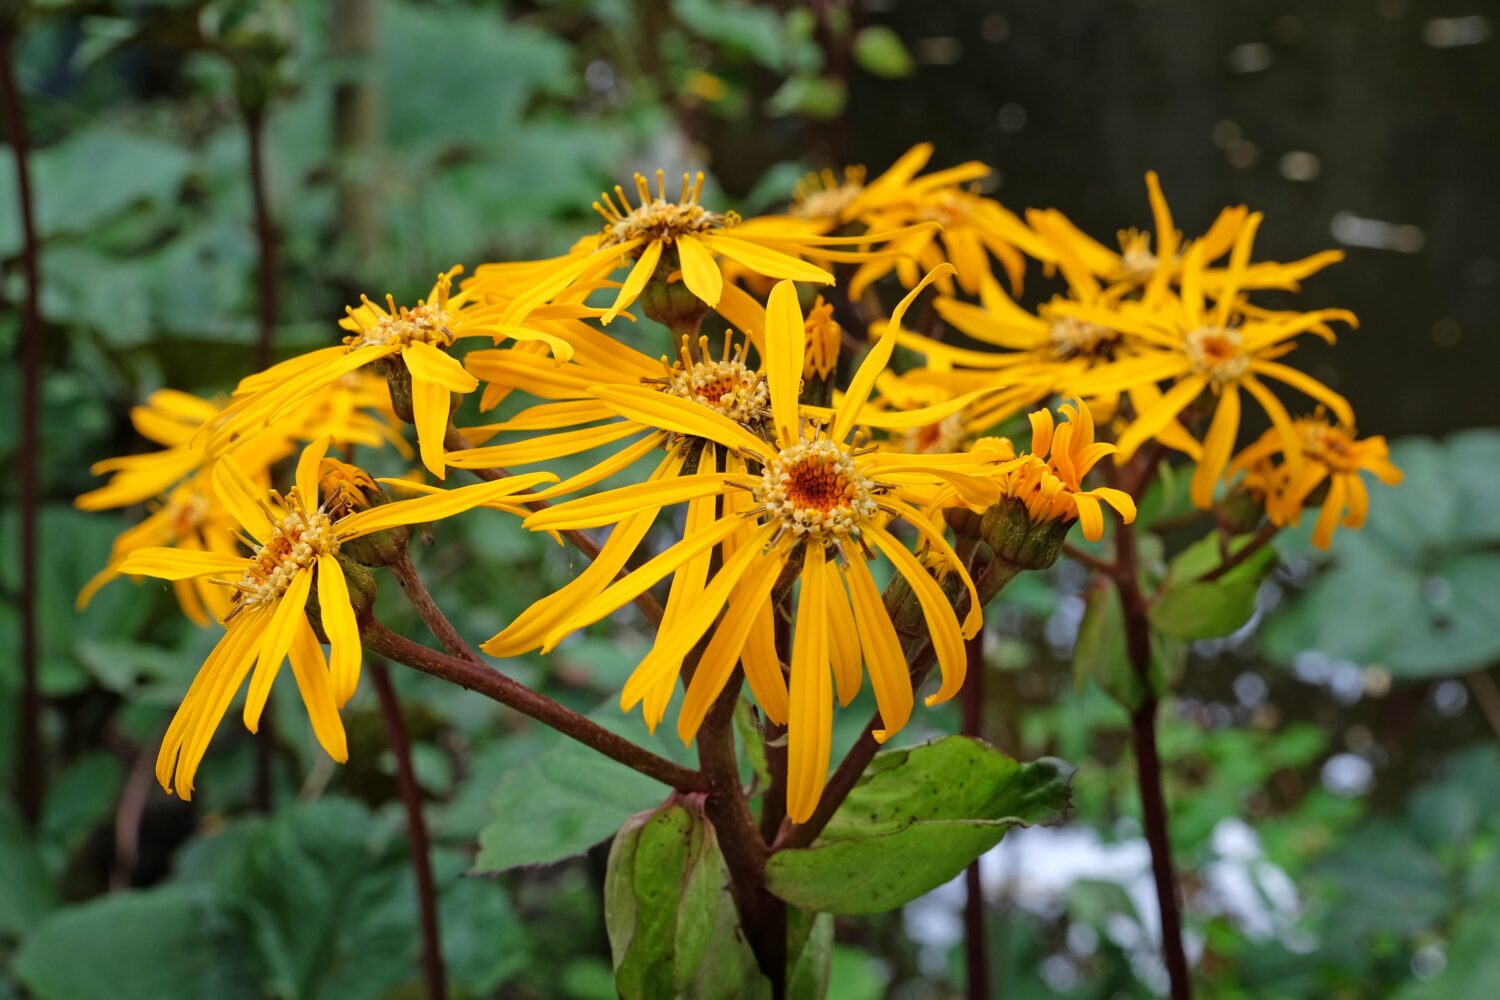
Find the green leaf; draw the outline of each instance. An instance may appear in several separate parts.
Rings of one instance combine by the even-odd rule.
[[[99,228],[135,205],[144,203],[167,204],[175,200],[179,187],[187,176],[192,159],[184,148],[165,140],[125,131],[110,125],[94,125],[34,154],[32,163],[38,235],[44,240]],[[13,170],[0,170],[0,255],[10,256],[20,248]]]
[[[480,848],[474,866],[475,873],[494,874],[520,866],[550,864],[579,854],[610,837],[630,816],[661,803],[671,789],[575,741],[560,740],[549,749],[505,774],[490,801],[493,817],[480,833]],[[622,715],[614,705],[608,705],[589,716],[602,725],[658,752],[681,755],[680,744],[674,749],[666,738],[649,738],[639,720]]]
[[[1260,583],[1275,565],[1277,552],[1269,546],[1262,547],[1214,581],[1205,581],[1201,578],[1223,564],[1219,535],[1210,535],[1193,544],[1171,562],[1164,590],[1148,609],[1151,626],[1164,635],[1182,639],[1203,639],[1228,635],[1243,626],[1252,617]],[[1233,556],[1252,543],[1254,536],[1239,536],[1228,543],[1227,551]]]
[[[863,69],[877,76],[896,78],[909,76],[915,70],[915,63],[896,31],[884,25],[872,25],[859,31],[854,38],[852,52],[854,59]]]
[[[728,884],[729,877],[712,826],[696,804],[673,802],[647,815],[632,818],[614,839],[605,878],[605,912],[618,993],[627,1000],[664,996],[709,997],[721,996],[770,997],[769,983],[761,976],[743,935]]]
[[[1092,679],[1108,694],[1128,709],[1133,709],[1141,703],[1144,692],[1128,657],[1122,607],[1117,588],[1108,579],[1096,579],[1090,587],[1086,599],[1085,609],[1075,644],[1073,661],[1075,677],[1080,686],[1085,680]]]
[[[674,17],[696,35],[731,50],[743,53],[769,69],[778,71],[784,69],[787,44],[779,16],[772,8],[758,4],[729,2],[722,0],[673,0],[671,6]]]
[[[763,790],[769,786],[770,779],[763,735],[757,722],[755,710],[747,698],[741,698],[737,702],[733,718],[735,730],[744,749],[744,754],[758,789]]]
[[[38,921],[58,905],[58,897],[45,865],[22,819],[7,803],[0,801],[0,886],[4,887],[0,894],[0,936],[17,935],[33,928]]]
[[[1023,766],[976,738],[952,736],[912,748],[882,751],[810,848],[777,852],[767,864],[768,887],[778,896],[803,909],[841,913],[879,912],[899,906],[948,881],[1016,826],[1057,820],[1067,806],[1072,767],[1049,758]]]
[[[257,995],[240,938],[217,894],[203,887],[171,886],[149,891],[120,893],[56,912],[28,935],[14,959],[13,970],[37,1000],[158,1000],[163,997],[251,998]]]
[[[799,114],[809,118],[823,120],[835,117],[843,110],[846,97],[844,85],[836,79],[813,76],[795,76],[786,80],[767,102],[767,112],[774,117]]]
[[[832,970],[832,957],[834,938],[834,922],[831,914],[795,910],[788,914],[790,954],[787,987],[787,1000],[823,1000],[827,996]]]
[[[112,818],[125,771],[118,758],[100,750],[81,757],[55,778],[48,787],[41,824],[42,837],[59,866],[74,849],[93,833],[100,824]]]

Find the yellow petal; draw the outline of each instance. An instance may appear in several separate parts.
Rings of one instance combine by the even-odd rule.
[[[242,557],[198,550],[159,547],[138,550],[129,554],[119,566],[120,573],[127,575],[142,575],[168,580],[179,580],[212,575],[223,575],[236,578],[244,572],[248,561]]]
[[[478,380],[464,368],[461,363],[443,351],[428,343],[413,341],[402,350],[402,358],[412,376],[443,387],[452,392],[461,394],[471,392],[478,386]]]
[[[321,555],[317,565],[319,609],[324,631],[330,643],[330,677],[334,701],[339,708],[347,703],[356,691],[361,669],[362,648],[358,624],[342,569],[334,555]]]
[[[917,597],[930,633],[942,676],[939,692],[925,699],[929,706],[951,698],[961,687],[966,673],[967,663],[962,632],[954,611],[942,589],[922,564],[902,543],[880,528],[869,526],[864,531],[907,581]]]
[[[797,299],[795,285],[789,281],[781,281],[773,288],[766,307],[764,369],[778,441],[784,446],[791,445],[798,433],[798,407],[806,348],[804,321]]]
[[[331,438],[323,436],[308,445],[300,455],[295,474],[295,482],[303,503],[309,510],[320,506],[319,485],[319,474],[321,463],[328,450]]]
[[[274,680],[289,650],[298,627],[306,624],[305,610],[312,583],[312,572],[304,569],[296,571],[285,592],[277,602],[261,641],[254,672],[252,676],[243,711],[243,719],[247,729],[254,733]]]
[[[446,490],[430,495],[382,505],[358,512],[335,523],[334,530],[339,540],[347,540],[397,525],[425,523],[440,520],[521,492],[538,483],[556,481],[556,475],[549,473],[530,473],[490,482],[483,482],[455,489]]]
[[[680,236],[676,242],[684,284],[693,295],[711,308],[718,307],[723,287],[722,275],[711,253],[701,242],[690,236]]]
[[[1193,503],[1201,509],[1212,507],[1215,488],[1232,452],[1240,424],[1240,404],[1238,387],[1232,383],[1223,387],[1210,426],[1203,443],[1203,453],[1191,481],[1190,495]]]
[[[311,625],[303,617],[288,653],[295,681],[308,714],[316,738],[331,758],[340,763],[347,762],[348,753],[346,736],[331,687],[329,669]]]
[[[845,574],[861,644],[881,718],[882,728],[873,734],[881,743],[902,729],[909,719],[914,700],[908,666],[900,640],[864,559],[857,557],[850,560]]]
[[[768,452],[768,445],[736,422],[692,401],[640,386],[601,386],[591,389],[591,393],[617,413],[648,426],[694,437],[706,438],[730,448],[760,455]]]
[[[834,284],[834,278],[829,272],[822,268],[766,246],[741,239],[720,235],[704,235],[700,241],[711,250],[740,264],[759,274],[769,278],[812,282],[822,284]]]
[[[635,301],[653,275],[661,256],[663,243],[659,240],[654,239],[647,243],[640,256],[627,277],[614,302],[602,317],[602,323],[609,324],[621,311]]]
[[[411,405],[422,461],[427,470],[440,480],[445,479],[445,455],[444,444],[451,411],[451,394],[448,389],[413,373],[411,377]]]
[[[821,546],[806,546],[792,652],[788,729],[787,800],[788,817],[795,823],[802,823],[811,817],[824,787],[830,754],[832,721],[832,687],[827,651],[827,615],[824,604],[825,564],[824,551]]]

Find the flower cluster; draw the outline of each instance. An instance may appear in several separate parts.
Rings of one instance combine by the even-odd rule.
[[[657,727],[680,687],[677,733],[691,743],[719,697],[742,677],[769,727],[786,727],[786,815],[800,824],[817,808],[830,762],[835,702],[846,707],[869,677],[882,741],[905,726],[914,708],[913,657],[929,646],[941,679],[927,704],[953,697],[969,669],[964,643],[982,627],[979,564],[1011,556],[962,524],[1000,510],[1058,538],[1076,521],[1090,541],[1106,536],[1108,506],[1128,525],[1137,511],[1120,469],[1168,448],[1196,462],[1192,498],[1206,507],[1229,479],[1279,526],[1321,501],[1320,542],[1338,518],[1357,527],[1367,502],[1360,470],[1394,479],[1380,440],[1355,441],[1347,402],[1280,360],[1306,332],[1332,339],[1331,323],[1354,323],[1345,311],[1277,312],[1250,302],[1253,291],[1292,288],[1338,255],[1284,264],[1251,261],[1259,214],[1231,208],[1195,241],[1176,232],[1155,177],[1148,177],[1155,232],[1123,231],[1118,252],[1092,241],[1054,210],[1016,215],[979,189],[989,169],[977,163],[923,173],[933,150],[921,145],[874,179],[861,168],[814,175],[799,185],[786,214],[747,219],[708,200],[701,172],[670,193],[664,172],[603,194],[594,207],[606,223],[559,258],[482,264],[462,286],[455,266],[413,305],[364,298],[339,321],[343,339],[246,378],[224,404],[164,390],[136,412],[136,427],[161,450],[99,464],[111,482],[78,500],[88,510],[154,501],[153,512],[122,539],[83,599],[119,574],[171,580],[189,617],[225,627],[166,734],[157,776],[186,798],[209,740],[239,689],[246,688],[244,722],[253,731],[282,662],[288,659],[318,740],[336,760],[347,754],[339,710],[356,691],[376,569],[404,561],[404,527],[486,507],[512,513],[529,529],[589,540],[590,561],[564,586],[497,627],[481,649],[500,658],[547,650],[660,587],[664,594],[653,644],[624,685],[621,702]],[[455,489],[369,476],[349,453],[388,446],[417,457],[433,478],[468,469],[484,481]],[[1243,392],[1265,409],[1272,429],[1234,459]],[[1015,300],[1033,263],[1064,287],[1031,310]],[[1294,421],[1267,382],[1308,394],[1333,416]],[[1032,408],[1029,453],[999,435],[1008,417]],[[587,461],[564,481],[545,467],[571,455]],[[905,295],[887,314],[878,307],[888,275]],[[498,422],[480,417],[514,396],[523,401]],[[637,321],[634,309],[668,328],[665,340]],[[423,495],[389,502],[381,484]],[[1045,404],[1062,395],[1060,423]],[[1084,484],[1098,466],[1111,482]]]

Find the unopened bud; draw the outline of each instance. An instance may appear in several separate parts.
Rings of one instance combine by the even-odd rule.
[[[663,254],[655,272],[645,286],[638,299],[646,316],[664,325],[671,331],[674,345],[684,336],[696,339],[702,321],[709,309],[708,305],[692,293],[681,279],[676,251],[674,248]]]
[[[981,521],[981,535],[996,555],[1023,569],[1032,570],[1044,569],[1052,565],[1058,557],[1064,539],[1073,521],[1051,520],[1033,522],[1024,504],[1018,500],[1008,499],[989,507]]]
[[[818,296],[808,313],[804,325],[806,349],[804,357],[802,401],[810,405],[827,406],[831,401],[843,332],[841,327],[833,317],[833,306]]]
[[[378,590],[375,578],[368,570],[351,560],[341,551],[336,557],[343,574],[346,587],[356,620],[361,626],[371,615],[376,599]],[[321,616],[321,607],[318,600],[318,589],[315,585],[311,590],[306,607],[308,619],[320,641],[325,643],[329,641]]]
[[[321,487],[325,508],[335,522],[354,513],[391,502],[377,483],[362,469],[334,459],[324,459],[321,469]],[[408,529],[404,524],[345,541],[340,548],[340,554],[364,566],[377,567],[390,565],[404,558],[408,537]]]

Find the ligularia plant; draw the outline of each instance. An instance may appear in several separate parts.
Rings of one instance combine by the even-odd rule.
[[[241,690],[243,724],[255,732],[286,660],[316,741],[335,762],[350,754],[341,712],[358,692],[366,656],[404,664],[491,698],[663,784],[661,806],[624,824],[611,849],[604,902],[621,994],[647,997],[663,982],[688,995],[782,997],[820,914],[890,910],[951,879],[1017,824],[1058,820],[1067,806],[1071,770],[1055,760],[1020,765],[969,732],[896,747],[903,729],[944,730],[942,707],[984,669],[985,610],[1019,573],[1044,571],[1065,554],[1092,572],[1080,662],[1131,713],[1154,860],[1168,973],[1185,975],[1154,740],[1154,716],[1187,640],[1229,634],[1248,620],[1278,532],[1312,513],[1316,546],[1363,523],[1370,499],[1362,472],[1399,482],[1382,438],[1359,438],[1349,402],[1294,366],[1299,341],[1356,325],[1346,309],[1271,309],[1256,297],[1289,290],[1340,256],[1325,252],[1288,264],[1255,259],[1259,212],[1227,208],[1202,236],[1178,232],[1156,175],[1147,175],[1152,228],[1122,230],[1117,249],[1093,240],[1056,210],[1013,213],[971,186],[989,172],[979,163],[923,173],[933,150],[923,144],[874,179],[857,167],[810,176],[791,193],[785,214],[745,218],[710,197],[702,172],[617,185],[593,206],[605,223],[557,258],[447,268],[418,302],[362,299],[328,327],[327,345],[249,376],[222,402],[161,390],[136,411],[136,426],[159,450],[100,463],[110,482],[77,501],[89,511],[153,501],[152,514],[121,537],[81,601],[120,577],[169,580],[186,616],[218,636],[166,730],[155,772],[165,790],[188,799],[213,737]],[[465,557],[445,520],[464,516],[485,532],[546,532],[568,547],[566,582],[519,612],[453,625],[424,586],[408,544],[429,524],[435,559]],[[620,719],[604,727],[521,682],[577,638],[620,614],[641,615],[652,637],[621,671]],[[1211,513],[1213,539],[1175,550],[1139,544],[1137,506],[1168,479],[1187,482],[1184,507]],[[381,590],[412,608],[442,649],[393,630]],[[696,768],[647,748],[646,735],[670,717]],[[855,708],[868,679],[871,714],[851,743],[835,721]],[[680,933],[644,934],[646,907]],[[421,468],[400,478],[370,471],[417,460]],[[680,928],[704,931],[689,948]]]

